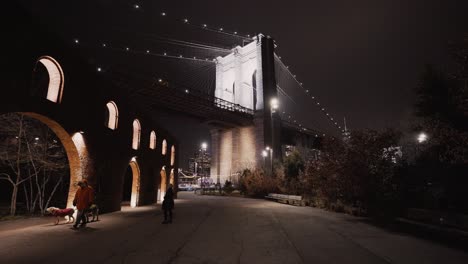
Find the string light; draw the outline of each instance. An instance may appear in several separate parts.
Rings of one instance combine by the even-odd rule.
[[[134,7],[135,9],[139,9],[141,7],[137,4],[135,4]]]
[[[104,47],[107,47],[106,43],[104,43],[103,42],[102,47],[106,48]]]
[[[304,88],[303,85],[303,83],[297,80],[297,75],[293,74],[289,68],[289,66],[284,64],[281,60],[281,58],[279,55],[275,54],[279,60],[279,61],[283,67],[287,69],[287,71],[293,78],[299,86],[303,89],[304,89],[305,93],[309,93],[309,90]],[[321,109],[327,116],[331,116],[325,110],[325,108],[321,108]],[[336,121],[335,122],[331,124],[335,125],[338,128],[340,128]],[[313,96],[310,97],[312,98],[310,99],[315,100],[315,97]],[[320,102],[317,102],[316,105],[319,106],[320,106]],[[332,121],[334,120],[332,119],[331,119]]]
[[[79,44],[79,40],[77,39],[76,39],[73,41],[77,44]]]
[[[166,16],[166,14],[167,13],[163,12],[162,11],[161,16]]]

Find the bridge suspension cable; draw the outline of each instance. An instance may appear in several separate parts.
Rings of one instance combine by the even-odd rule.
[[[234,30],[228,30],[224,27],[220,26],[216,27],[215,26],[211,26],[205,23],[194,23],[188,18],[172,17],[168,12],[162,11],[158,13],[161,18],[171,18],[180,23],[185,25],[206,31],[224,35],[233,37],[241,39],[244,41],[251,42],[254,35],[248,34],[239,33],[238,31]],[[142,5],[138,4],[134,4],[130,7],[134,10],[132,11],[137,11],[146,13],[146,12]]]
[[[319,108],[319,111],[324,114],[327,120],[336,128],[342,132],[342,128],[335,119],[317,99],[310,91],[310,90],[305,88],[302,82],[300,82],[295,74],[293,74],[289,67],[284,64],[280,57],[276,54],[275,55],[275,60],[282,70],[288,74],[289,78],[292,78],[293,80],[301,90],[305,93],[308,98],[312,99],[314,105]],[[278,76],[278,79],[281,79],[281,76]],[[276,73],[281,75],[281,72]]]

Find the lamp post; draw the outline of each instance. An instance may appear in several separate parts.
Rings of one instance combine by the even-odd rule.
[[[204,193],[205,186],[204,177],[205,179],[204,162],[204,158],[207,148],[207,143],[203,142],[201,145],[202,153],[202,159],[201,163],[202,173],[201,181],[202,191]]]
[[[271,176],[273,172],[273,148],[270,148],[268,145],[263,152],[265,153],[264,157],[269,156],[270,156],[269,172]]]
[[[273,151],[275,144],[275,132],[274,119],[274,115],[277,111],[279,107],[279,100],[275,97],[273,97],[270,101],[270,115],[271,121],[270,119],[271,125],[271,143],[272,147],[271,148],[267,146],[265,150],[269,151],[270,157],[270,175],[274,174],[273,173]]]
[[[266,167],[265,161],[267,156],[268,156],[268,152],[265,150],[262,151],[263,163],[263,169],[267,168]]]

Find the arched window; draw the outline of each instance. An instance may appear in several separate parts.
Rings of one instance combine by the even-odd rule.
[[[40,62],[47,70],[49,78],[47,94],[46,99],[56,103],[60,103],[62,98],[64,83],[64,76],[63,71],[60,65],[56,60],[49,56],[44,56],[39,58],[38,62]]]
[[[150,144],[149,148],[154,150],[156,147],[156,135],[155,131],[151,131],[150,136]]]
[[[171,158],[170,162],[171,166],[173,166],[175,162],[175,148],[174,144],[171,148]]]
[[[253,96],[253,107],[254,111],[256,109],[257,99],[257,79],[256,74],[257,76],[257,70],[255,70],[252,76],[252,80]]]
[[[164,139],[162,142],[162,155],[166,155],[167,151],[167,141]]]
[[[108,112],[107,127],[113,130],[117,129],[118,125],[118,117],[119,115],[117,105],[112,101],[111,101],[106,104]]]
[[[141,125],[138,119],[135,119],[133,122],[133,134],[132,147],[135,151],[136,150],[139,148],[140,144],[141,126]]]

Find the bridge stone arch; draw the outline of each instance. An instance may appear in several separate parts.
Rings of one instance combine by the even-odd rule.
[[[141,183],[141,175],[140,168],[138,164],[137,159],[136,157],[133,157],[130,162],[129,165],[131,169],[132,173],[132,180],[130,207],[135,207],[139,206]]]
[[[41,56],[38,60],[35,67],[34,71],[36,72],[38,69],[38,65],[42,65],[45,67],[48,74],[48,83],[47,88],[46,99],[52,102],[57,103],[61,103],[63,93],[64,83],[64,74],[61,65],[55,59],[50,56]]]
[[[71,208],[73,205],[73,201],[77,188],[78,190],[77,182],[86,178],[89,167],[88,157],[88,153],[85,139],[81,133],[77,132],[71,135],[56,121],[42,114],[31,112],[15,112],[37,120],[48,126],[53,131],[64,147],[66,153],[69,166],[70,177],[70,181],[66,206]]]
[[[163,138],[175,143],[174,137],[166,130],[150,118],[150,113],[145,111],[137,111],[137,107],[128,101],[128,91],[112,83],[77,54],[75,49],[62,45],[43,34],[37,34],[37,42],[26,46],[18,40],[18,48],[12,46],[12,54],[20,54],[13,57],[8,71],[12,74],[6,74],[0,96],[0,113],[24,113],[48,125],[64,145],[69,162],[71,178],[67,203],[70,207],[77,187],[76,182],[86,177],[96,192],[96,198],[102,212],[120,211],[121,205],[123,178],[131,158],[137,156],[139,162],[130,164],[132,169],[139,172],[139,188],[147,193],[136,195],[136,205],[152,204],[156,201],[157,181],[147,179],[154,176],[154,169],[158,172],[162,165],[169,165],[168,155],[162,155],[160,151],[154,151],[149,148],[152,129],[158,132],[158,138]],[[141,129],[140,140],[146,147],[132,148],[133,130],[132,124],[136,116],[144,125]],[[21,34],[31,33],[31,29],[27,26]]]

